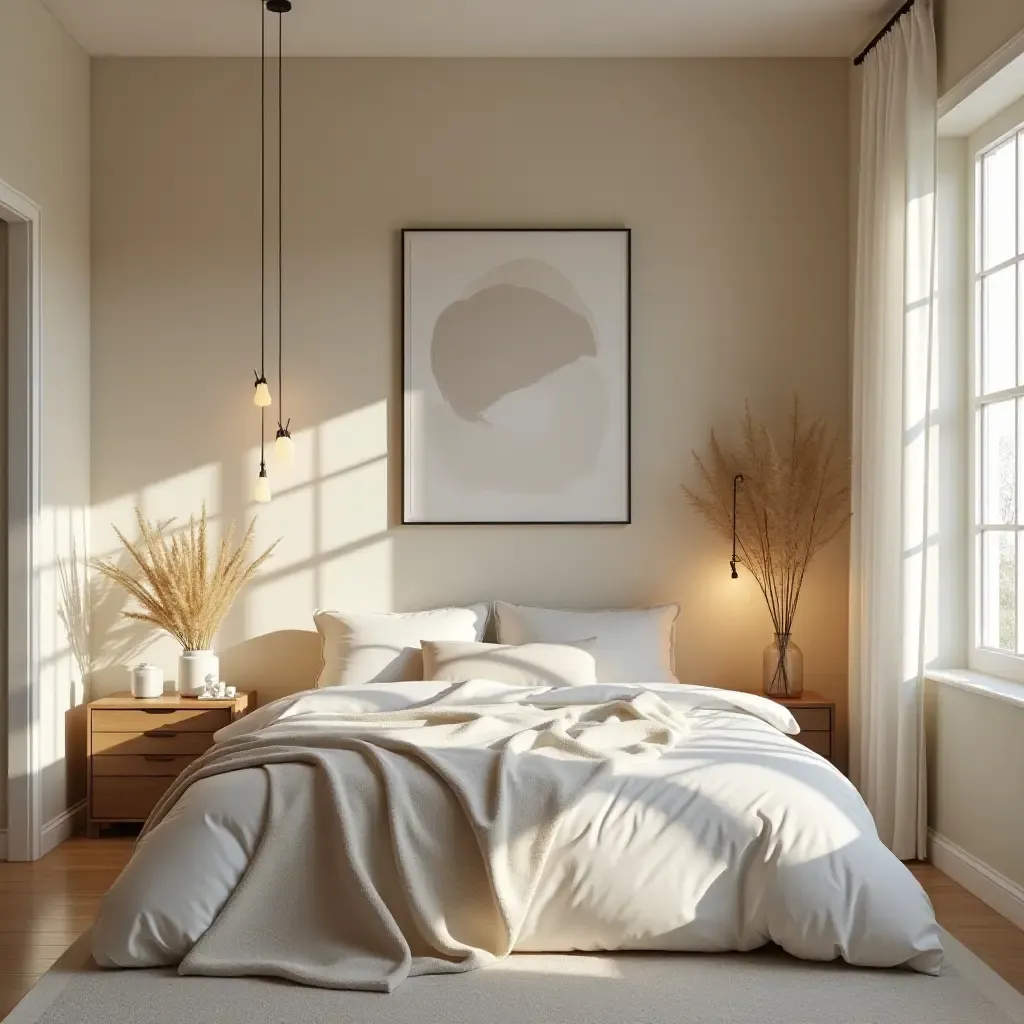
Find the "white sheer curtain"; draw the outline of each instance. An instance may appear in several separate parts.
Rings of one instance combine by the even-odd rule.
[[[851,774],[873,814],[882,840],[903,860],[926,854],[926,821],[922,699],[923,677],[932,608],[931,555],[936,526],[933,421],[936,367],[934,322],[936,133],[936,53],[931,0],[919,0],[869,54],[860,69],[863,77],[853,361],[853,492],[850,629]]]

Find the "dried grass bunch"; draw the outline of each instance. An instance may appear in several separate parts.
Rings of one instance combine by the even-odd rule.
[[[691,503],[724,536],[732,538],[733,481],[738,473],[744,477],[737,490],[737,561],[750,571],[763,592],[777,635],[790,635],[806,570],[814,555],[842,529],[850,517],[849,460],[836,456],[837,435],[829,432],[822,419],[803,425],[798,402],[794,400],[786,442],[778,445],[766,427],[753,421],[748,406],[741,422],[741,445],[737,451],[725,451],[712,431],[710,453],[706,461],[693,453],[703,485],[699,492],[683,487]]]
[[[170,522],[154,524],[146,520],[136,507],[135,512],[142,541],[134,545],[114,526],[119,539],[139,569],[139,576],[109,561],[96,561],[92,564],[102,575],[127,591],[142,607],[143,611],[124,611],[125,618],[153,624],[173,636],[186,651],[209,650],[218,629],[238,594],[271,555],[278,541],[252,562],[248,561],[256,519],[252,520],[239,546],[233,552],[234,528],[233,521],[213,560],[208,552],[207,512],[204,504],[199,521],[191,516],[188,531],[166,535]]]

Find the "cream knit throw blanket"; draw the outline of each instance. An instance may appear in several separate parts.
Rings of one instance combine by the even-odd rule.
[[[249,867],[217,919],[181,963],[179,973],[217,976],[270,975],[321,987],[390,992],[409,976],[474,970],[512,952],[564,810],[625,759],[658,757],[687,731],[685,717],[649,691],[631,699],[550,709],[522,704],[444,707],[443,700],[402,711],[330,716],[312,728],[287,721],[218,744],[183,773],[156,808],[142,834],[156,828],[188,786],[211,775],[261,765],[269,777],[269,797],[262,837]]]

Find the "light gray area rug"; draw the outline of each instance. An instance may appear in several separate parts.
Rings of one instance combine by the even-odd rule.
[[[88,942],[80,940],[7,1018],[7,1024],[421,1024],[775,1024],[1019,1024],[1024,1021],[1024,998],[949,936],[944,936],[950,963],[938,979],[902,971],[878,971],[798,961],[772,949],[745,955],[517,955],[493,967],[466,974],[411,979],[391,996],[307,988],[272,980],[180,977],[172,971],[99,971],[88,958]]]

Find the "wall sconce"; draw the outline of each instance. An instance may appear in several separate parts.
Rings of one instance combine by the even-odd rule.
[[[738,484],[745,479],[742,474],[735,474],[733,481],[732,506],[732,557],[730,561],[731,579],[738,579],[737,564],[737,492]]]

